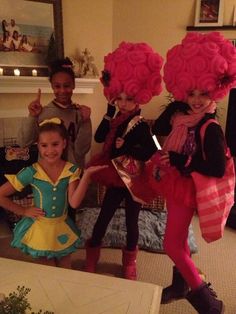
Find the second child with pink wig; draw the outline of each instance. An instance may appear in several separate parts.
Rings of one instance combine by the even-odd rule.
[[[217,101],[227,95],[230,89],[236,85],[236,48],[218,32],[213,32],[208,34],[192,33],[187,34],[180,44],[176,45],[167,52],[167,59],[164,68],[164,79],[167,89],[175,99],[156,120],[153,129],[154,134],[167,137],[161,154],[155,154],[152,159],[157,166],[155,175],[157,191],[159,188],[166,198],[167,210],[168,214],[164,242],[164,249],[175,265],[174,279],[172,285],[164,289],[162,295],[162,303],[166,303],[175,298],[185,297],[199,314],[211,313],[217,314],[224,312],[224,303],[217,298],[216,294],[201,277],[190,255],[190,251],[187,241],[189,225],[195,212],[199,205],[196,196],[200,188],[193,173],[203,175],[212,182],[211,178],[223,178],[227,165],[226,146],[223,131],[216,119]],[[222,196],[221,202],[228,196],[229,211],[234,201],[234,183],[231,194]],[[208,200],[206,208],[211,208],[214,198]],[[165,176],[157,169],[162,169],[169,174]],[[205,133],[203,139],[201,129],[205,124]],[[230,175],[234,178],[234,170]]]
[[[137,243],[139,235],[138,220],[141,204],[132,194],[121,179],[111,161],[113,159],[120,156],[132,157],[136,160],[143,162],[147,161],[156,151],[156,147],[151,135],[149,126],[140,115],[140,105],[146,104],[151,100],[153,96],[159,95],[162,89],[161,84],[162,79],[160,73],[163,61],[159,54],[154,51],[150,46],[145,43],[136,43],[122,42],[117,49],[105,56],[104,61],[105,64],[101,79],[104,89],[104,94],[108,100],[107,111],[96,131],[95,136],[95,141],[99,143],[104,143],[102,152],[92,158],[90,165],[109,165],[109,168],[104,169],[93,176],[94,180],[106,186],[106,192],[102,203],[100,212],[92,232],[91,238],[87,241],[86,248],[86,271],[95,272],[97,263],[99,259],[102,240],[106,232],[107,227],[113,216],[123,200],[125,201],[125,210],[127,234],[126,245],[122,251],[122,256],[123,274],[126,279],[136,280],[137,276],[136,269],[136,259],[138,251]],[[138,198],[145,196],[144,184],[137,184],[135,193]]]

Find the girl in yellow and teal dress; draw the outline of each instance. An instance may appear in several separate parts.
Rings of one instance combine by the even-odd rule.
[[[67,268],[71,268],[70,254],[76,250],[80,241],[80,232],[74,223],[67,215],[68,204],[75,209],[82,200],[89,184],[91,174],[98,170],[103,166],[97,166],[91,167],[85,170],[82,177],[80,168],[63,159],[63,153],[67,144],[67,131],[59,118],[55,118],[48,120],[44,120],[39,127],[38,148],[40,156],[39,161],[28,167],[24,168],[16,175],[6,175],[8,181],[0,187],[0,206],[18,214],[23,216],[14,229],[14,237],[11,245],[20,249],[25,253],[37,259],[39,263]],[[14,192],[22,190],[26,185],[31,185],[34,198],[34,204],[30,207],[26,208],[13,202],[10,197]]]

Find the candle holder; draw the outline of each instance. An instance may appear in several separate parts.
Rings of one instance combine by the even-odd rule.
[[[33,69],[32,72],[32,76],[36,77],[38,74],[36,69]]]
[[[14,75],[16,76],[20,76],[20,70],[18,69],[14,69]]]

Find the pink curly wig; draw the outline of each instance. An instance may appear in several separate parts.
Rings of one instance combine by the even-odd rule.
[[[160,71],[163,64],[163,58],[158,53],[154,52],[150,46],[145,43],[134,43],[122,42],[117,49],[104,57],[104,69],[102,72],[102,76],[100,79],[104,87],[104,94],[108,101],[116,98],[119,94],[123,92],[127,95],[134,98],[134,101],[139,104],[146,104],[151,100],[153,96],[161,94],[162,88],[161,84],[162,80],[160,73]]]
[[[213,32],[206,34],[196,33],[192,32],[187,34],[180,44],[177,45],[170,49],[167,54],[167,59],[164,68],[164,76],[163,78],[167,89],[173,96],[176,100],[185,101],[187,97],[188,92],[194,89],[203,90],[209,92],[211,99],[216,100],[222,99],[229,91],[232,87],[236,86],[236,49],[230,41],[226,39],[218,32]]]

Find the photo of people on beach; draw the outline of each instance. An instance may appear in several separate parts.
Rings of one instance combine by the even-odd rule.
[[[54,33],[54,27],[53,8],[52,4],[38,1],[12,0],[0,0],[0,61],[1,65],[25,65],[23,66],[32,65],[45,65],[50,40]]]

